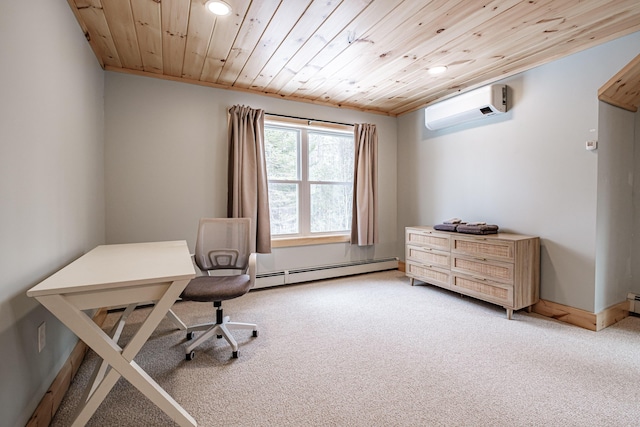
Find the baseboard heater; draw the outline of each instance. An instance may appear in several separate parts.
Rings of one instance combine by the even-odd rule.
[[[640,295],[637,295],[632,293],[628,293],[628,295],[627,299],[629,302],[629,312],[637,315],[640,315]]]
[[[396,269],[398,268],[398,258],[395,257],[391,258],[360,261],[295,269],[272,272],[258,273],[256,276],[256,283],[254,288],[260,288],[318,280],[372,272]]]

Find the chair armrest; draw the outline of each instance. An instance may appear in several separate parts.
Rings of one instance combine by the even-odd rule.
[[[190,254],[192,263],[196,272],[196,275],[199,276],[205,276],[209,274],[207,272],[203,272],[198,266],[195,260],[195,254]]]

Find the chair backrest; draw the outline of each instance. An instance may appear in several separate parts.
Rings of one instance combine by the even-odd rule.
[[[246,270],[251,252],[250,237],[250,218],[201,218],[199,224],[195,252],[195,262],[201,271],[220,270]]]

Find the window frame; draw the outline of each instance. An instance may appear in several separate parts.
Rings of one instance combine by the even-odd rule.
[[[312,120],[292,118],[286,118],[278,116],[265,115],[265,129],[272,128],[294,129],[299,132],[298,151],[298,160],[299,175],[297,180],[267,179],[269,183],[298,183],[299,187],[298,214],[298,225],[299,233],[289,234],[272,235],[272,247],[280,247],[310,245],[333,243],[350,242],[351,226],[350,222],[347,230],[326,232],[311,232],[311,196],[310,192],[312,184],[324,184],[333,183],[329,181],[309,181],[308,155],[309,141],[308,132],[330,133],[347,135],[353,138],[353,126],[322,122],[317,122]],[[353,177],[351,176],[350,188],[353,193]],[[349,181],[336,181],[335,184],[344,184]]]

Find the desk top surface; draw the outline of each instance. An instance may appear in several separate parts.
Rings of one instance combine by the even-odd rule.
[[[139,243],[98,246],[27,291],[28,296],[33,297],[57,294],[64,294],[99,290],[109,287],[124,287],[179,280],[186,280],[195,277],[195,272],[186,241],[172,241],[168,242]]]

